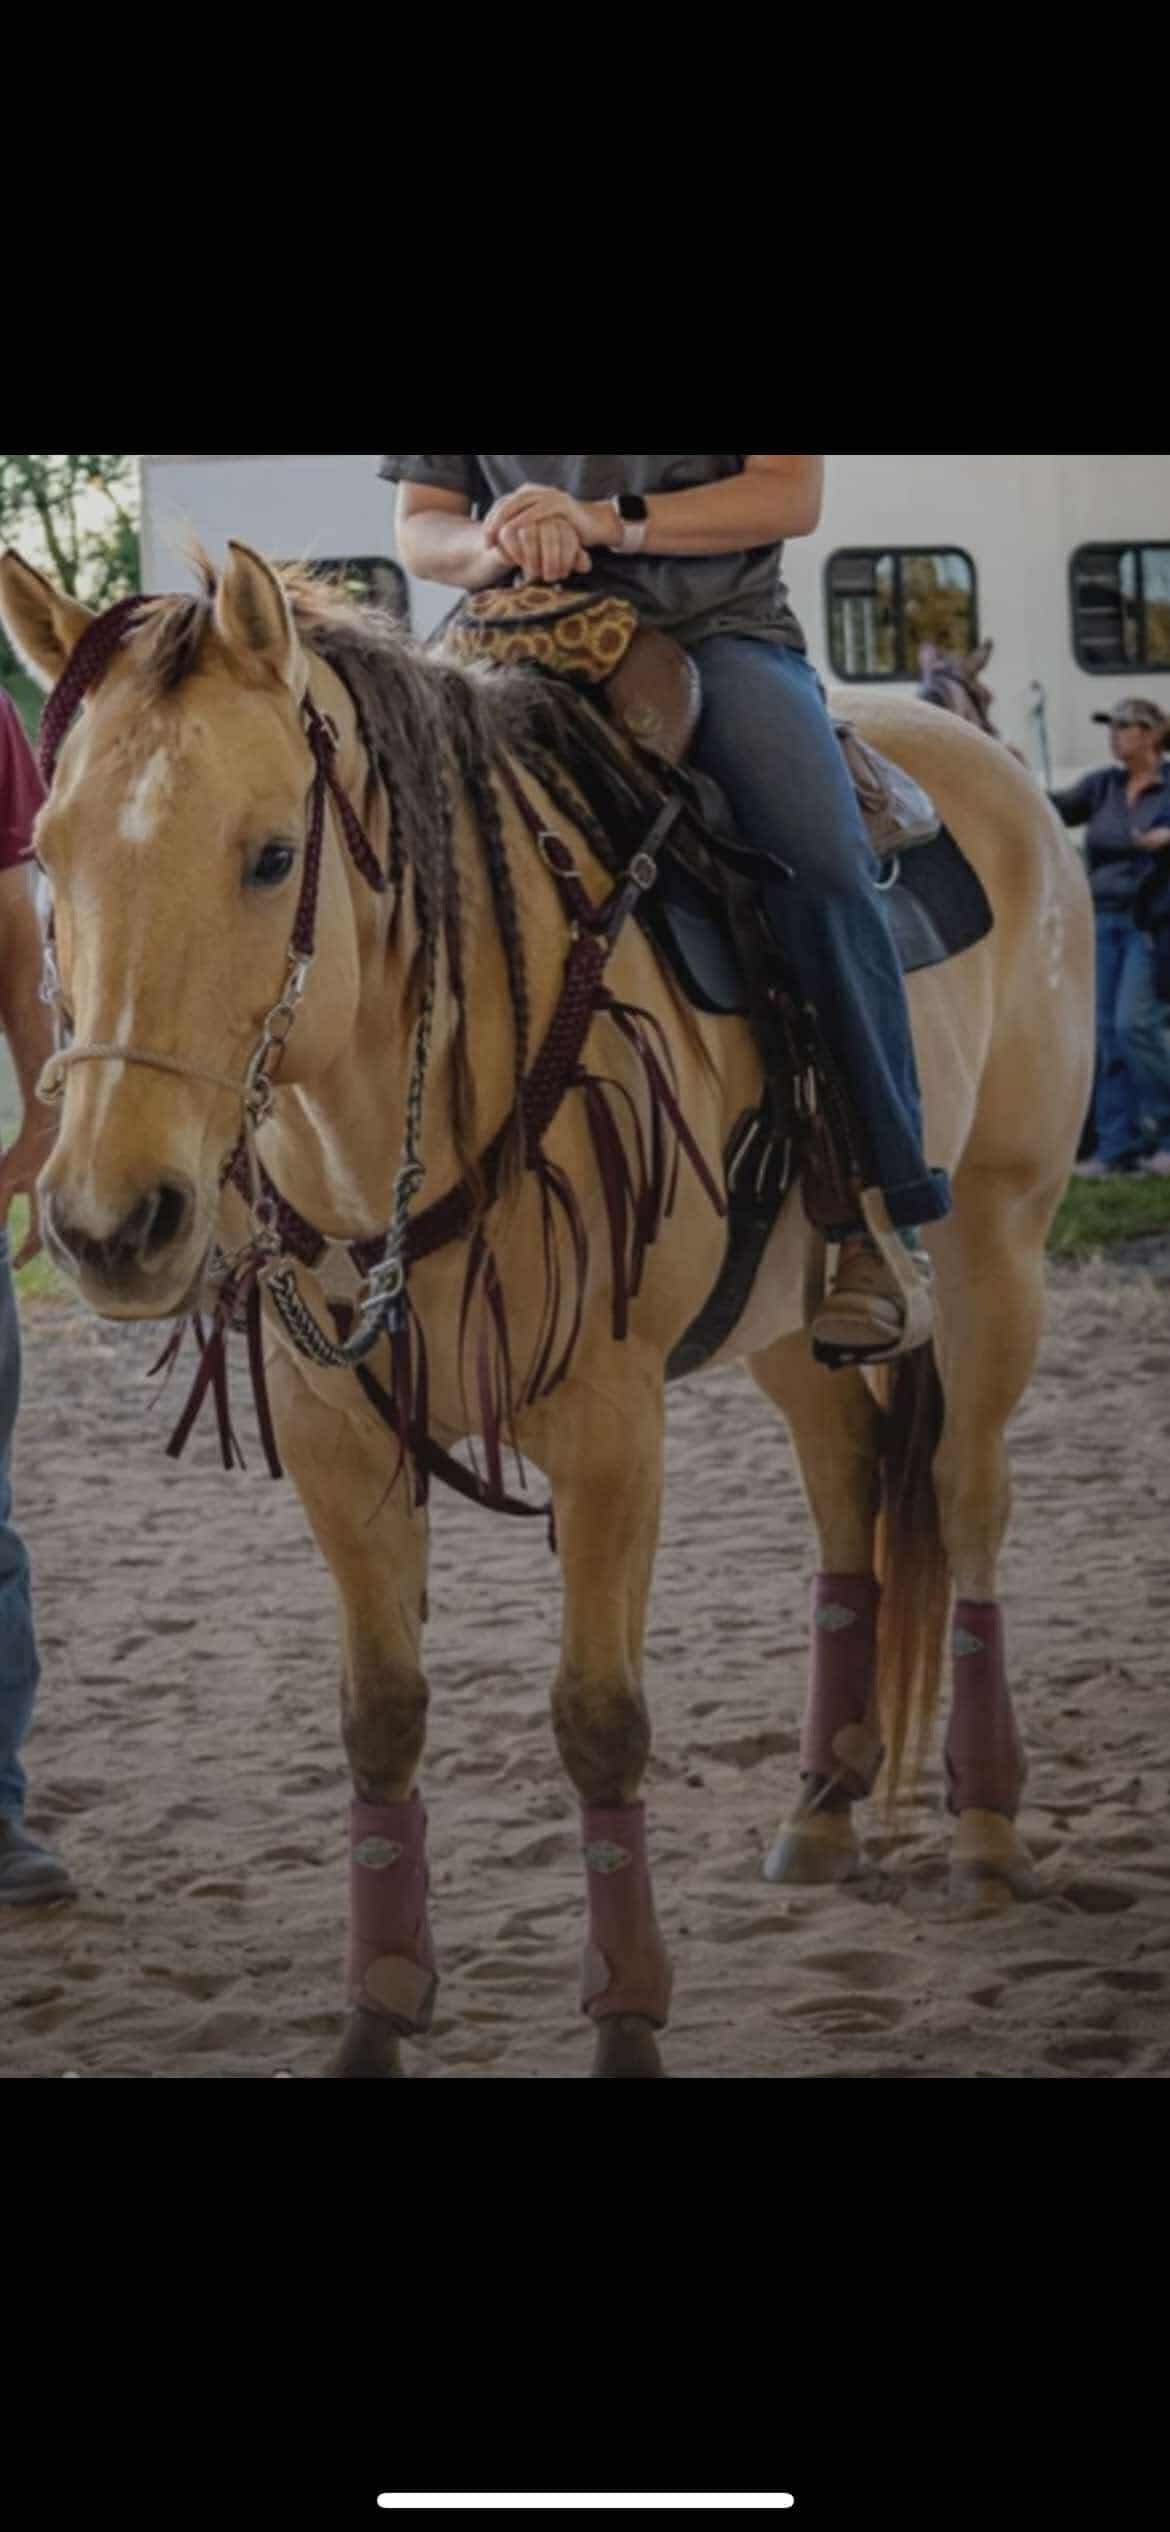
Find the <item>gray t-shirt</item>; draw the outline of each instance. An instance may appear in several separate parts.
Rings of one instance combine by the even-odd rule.
[[[782,543],[712,557],[624,556],[594,548],[591,587],[630,598],[645,619],[689,645],[717,633],[739,633],[803,651],[807,646],[781,577]],[[681,491],[739,475],[746,464],[742,455],[390,455],[382,457],[380,471],[387,480],[433,486],[465,495],[481,516],[501,497],[533,482],[559,487],[586,501],[605,500],[625,491],[647,496]]]

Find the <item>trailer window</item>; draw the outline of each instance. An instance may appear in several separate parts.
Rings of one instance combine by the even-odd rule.
[[[1079,666],[1089,674],[1170,671],[1170,542],[1132,544],[1094,544],[1077,548],[1071,562],[1072,644]]]
[[[834,674],[852,682],[918,679],[920,647],[928,641],[949,652],[968,653],[978,645],[977,577],[973,558],[960,548],[839,549],[825,567],[829,654]]]

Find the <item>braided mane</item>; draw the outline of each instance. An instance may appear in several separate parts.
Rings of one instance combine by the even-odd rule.
[[[507,1155],[506,1180],[523,1164],[519,1096],[532,1053],[529,981],[516,892],[492,773],[507,755],[536,777],[610,870],[635,848],[658,794],[616,749],[600,716],[565,687],[524,671],[475,671],[425,651],[389,612],[353,601],[338,582],[300,565],[277,569],[302,645],[339,675],[353,702],[369,765],[370,794],[382,790],[389,812],[391,875],[398,910],[409,881],[417,943],[407,994],[416,1005],[441,947],[456,1017],[452,1054],[452,1128],[460,1161],[471,1166],[476,1144],[475,1095],[468,1054],[464,923],[455,833],[459,795],[465,798],[483,859],[506,968],[514,1033],[515,1148]],[[198,670],[211,630],[220,575],[210,556],[196,546],[189,556],[201,582],[197,592],[126,604],[110,613],[108,655],[122,652],[156,697],[173,698]],[[66,675],[42,734],[42,747],[56,750],[75,705]]]

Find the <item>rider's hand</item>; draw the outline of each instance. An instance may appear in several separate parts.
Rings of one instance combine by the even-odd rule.
[[[524,515],[500,525],[495,538],[496,547],[522,575],[526,582],[557,584],[573,574],[592,571],[592,563],[571,523],[559,518],[536,523]]]
[[[573,530],[579,546],[587,552],[594,547],[612,545],[617,541],[615,515],[610,503],[580,501],[564,490],[553,487],[526,486],[496,502],[483,524],[488,544],[498,542],[503,531],[519,521],[531,529],[557,521]]]
[[[51,1117],[43,1123],[26,1124],[11,1146],[0,1158],[0,1230],[6,1230],[11,1205],[16,1195],[26,1195],[29,1201],[30,1219],[28,1235],[13,1263],[18,1270],[30,1262],[43,1248],[40,1226],[36,1184],[50,1157],[57,1133],[57,1118]]]

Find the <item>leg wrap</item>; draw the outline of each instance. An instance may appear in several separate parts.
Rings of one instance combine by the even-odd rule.
[[[844,1791],[859,1799],[869,1794],[879,1773],[883,1752],[876,1722],[875,1683],[877,1622],[881,1591],[873,1574],[819,1575],[814,1579],[810,1686],[801,1750],[801,1774],[839,1781]]]
[[[973,1809],[1000,1813],[1015,1819],[1026,1776],[1026,1763],[1013,1712],[1006,1674],[1002,1612],[997,1602],[958,1601],[955,1608],[952,1637],[954,1698],[944,1754],[949,1808],[954,1815]]]
[[[351,1888],[348,1987],[350,2004],[382,2015],[407,2035],[429,2029],[438,1981],[427,1911],[426,1812],[417,1793],[407,1802],[382,1807],[355,1802],[351,1812]]]
[[[582,1990],[582,2008],[595,2021],[621,2014],[645,2015],[659,2028],[667,2023],[672,1985],[672,1974],[655,1916],[647,1854],[644,1804],[618,1809],[587,1808],[582,1815],[588,1902],[588,1922]]]

